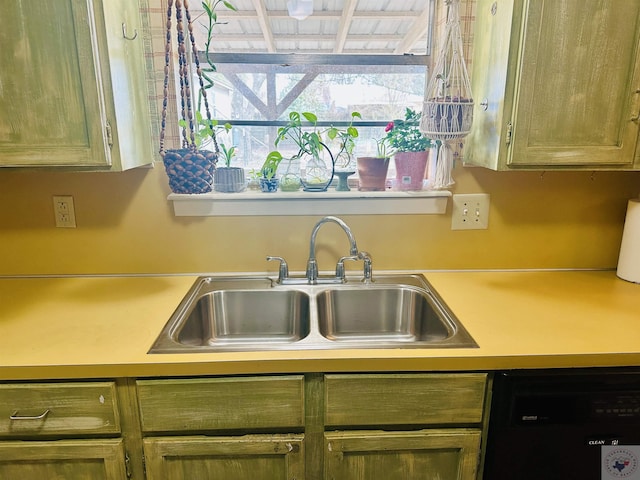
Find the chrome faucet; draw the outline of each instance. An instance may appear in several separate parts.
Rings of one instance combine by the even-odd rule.
[[[316,244],[316,238],[319,230],[322,225],[330,222],[335,223],[340,226],[347,236],[350,243],[350,251],[349,256],[358,258],[358,250],[355,238],[350,229],[345,222],[338,218],[333,216],[328,216],[321,219],[314,227],[311,234],[310,245],[310,251],[306,271],[306,276],[308,283],[313,284],[317,283],[318,277],[318,268],[315,254]],[[338,270],[343,263],[339,262],[336,274],[338,275]],[[344,269],[342,270],[342,275],[344,275]],[[344,281],[344,276],[342,278]]]
[[[367,252],[363,251],[358,253],[358,259],[363,260],[364,264],[364,271],[363,282],[368,283],[372,282],[373,278],[372,271],[372,260],[370,255]]]
[[[310,248],[305,277],[294,276],[289,278],[288,264],[283,257],[275,256],[268,256],[266,260],[279,262],[279,271],[277,284],[300,284],[304,283],[312,285],[320,283],[344,283],[346,280],[346,275],[344,263],[349,260],[354,261],[363,260],[364,264],[364,274],[363,283],[370,283],[372,280],[372,262],[371,257],[366,251],[359,252],[357,246],[355,238],[350,229],[345,222],[338,218],[333,216],[326,216],[316,223],[312,231],[310,241]],[[315,253],[316,251],[316,237],[321,226],[326,223],[334,223],[341,227],[347,236],[350,244],[350,248],[349,255],[340,257],[336,265],[335,277],[319,278],[318,267]]]
[[[277,283],[282,284],[286,283],[289,279],[289,274],[288,265],[286,261],[283,257],[277,256],[267,256],[266,259],[268,261],[279,261],[279,273]]]

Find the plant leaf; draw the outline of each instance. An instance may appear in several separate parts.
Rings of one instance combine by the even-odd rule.
[[[294,111],[292,111],[289,115],[290,122],[293,124],[298,125],[300,124],[300,115],[298,112]]]
[[[223,0],[223,3],[225,6],[227,8],[234,11],[237,11],[236,7],[227,1]]]
[[[302,114],[306,120],[313,124],[317,123],[317,116],[314,114],[310,112],[303,112]]]

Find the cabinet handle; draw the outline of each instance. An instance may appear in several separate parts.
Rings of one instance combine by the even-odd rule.
[[[126,24],[124,23],[122,23],[122,30],[123,38],[127,40],[134,40],[137,38],[138,34],[137,30],[135,29],[134,28],[134,33],[132,37],[128,36],[127,33]]]
[[[10,420],[40,420],[45,419],[50,412],[49,408],[42,413],[42,414],[35,416],[22,416],[18,415],[18,411],[14,411],[9,417]]]
[[[630,117],[630,121],[636,122],[637,124],[640,119],[640,113],[639,113],[634,116],[632,116]],[[640,94],[640,89],[636,89],[634,93],[637,95]]]

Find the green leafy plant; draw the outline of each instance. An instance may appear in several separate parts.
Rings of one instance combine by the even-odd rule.
[[[216,10],[220,4],[233,11],[237,11],[236,6],[225,0],[206,0],[201,2],[201,5],[207,16],[207,23],[202,23],[206,30],[205,53],[209,67],[204,69],[203,70],[203,76],[211,83],[205,86],[205,88],[211,88],[214,84],[212,79],[205,74],[208,73],[213,73],[217,71],[215,64],[212,60],[211,55],[211,46],[214,38],[213,31],[215,26],[225,24],[228,22],[219,22]]]
[[[228,123],[222,124],[221,126],[217,120],[210,120],[203,117],[200,111],[196,111],[195,113],[193,133],[194,142],[197,148],[207,145],[210,141],[214,141],[216,146],[217,146],[216,136],[217,132],[223,130],[227,132],[231,131],[232,125]],[[178,123],[181,128],[189,130],[189,125],[187,121],[181,118]]]
[[[289,122],[284,126],[279,128],[277,134],[274,144],[277,148],[280,143],[288,139],[294,142],[298,146],[298,151],[294,156],[299,157],[306,153],[307,154],[317,156],[322,148],[322,140],[321,135],[317,129],[317,116],[310,112],[301,112],[292,111],[289,115]],[[303,117],[311,126],[313,130],[309,131],[303,130]]]
[[[194,141],[197,148],[204,146],[210,141],[213,142],[214,150],[216,154],[220,153],[219,146],[217,140],[217,133],[219,129],[218,122],[215,120],[205,119],[200,112],[203,104],[206,90],[213,88],[214,84],[211,74],[217,71],[216,65],[213,61],[211,54],[211,49],[214,38],[214,27],[218,25],[222,25],[227,23],[218,21],[218,16],[216,9],[221,5],[232,11],[237,11],[236,6],[225,0],[204,0],[201,4],[206,16],[206,23],[200,23],[205,29],[205,55],[207,62],[207,66],[201,66],[202,80],[201,87],[198,93],[198,107],[195,112],[193,130]],[[180,126],[188,130],[189,127],[184,120],[180,120]],[[231,125],[227,123],[224,126],[227,132],[231,129]]]
[[[348,161],[342,161],[347,164],[355,149],[355,138],[358,138],[359,134],[358,130],[353,124],[354,119],[357,118],[361,119],[361,113],[353,111],[351,115],[351,120],[349,125],[343,129],[339,129],[332,126],[327,132],[327,136],[330,140],[339,139],[339,151],[333,156],[336,160],[340,157],[346,155]]]
[[[261,171],[261,169],[249,169],[247,172],[247,178],[250,180],[257,180],[262,176]]]
[[[433,141],[424,135],[419,128],[421,114],[416,112],[410,108],[406,108],[404,119],[398,119],[389,123],[385,129],[386,135],[382,140],[384,149],[386,154],[386,146],[390,147],[393,153],[402,152],[418,152],[426,150],[435,145]],[[380,152],[380,142],[378,142],[378,148]]]
[[[308,154],[314,156],[319,156],[322,149],[326,147],[325,136],[328,141],[339,140],[339,151],[335,154],[332,152],[334,159],[342,152],[352,153],[355,147],[354,139],[358,137],[358,130],[353,124],[354,118],[361,118],[360,112],[352,112],[350,124],[345,128],[340,128],[331,126],[321,131],[317,125],[318,119],[316,114],[309,112],[302,112],[292,111],[289,115],[289,119],[286,125],[279,128],[276,139],[274,143],[277,148],[281,142],[288,139],[294,142],[298,148],[298,152],[293,156],[300,157],[304,154]],[[311,130],[305,130],[306,125],[302,122],[304,118]]]
[[[387,150],[386,137],[381,138],[383,139],[376,139],[377,153],[376,157],[379,158],[386,158],[387,156]]]
[[[351,121],[347,127],[341,128],[330,126],[324,129],[318,128],[318,116],[311,112],[302,112],[292,111],[286,124],[278,129],[277,135],[274,144],[277,149],[283,141],[289,140],[297,146],[297,151],[291,159],[302,158],[305,154],[320,159],[322,150],[325,149],[330,152],[333,162],[341,155],[345,153],[351,155],[355,147],[354,139],[358,137],[358,130],[353,124],[354,120],[361,117],[360,113],[352,112]],[[264,178],[271,178],[275,175],[277,167],[284,157],[278,149],[269,153],[261,171]],[[332,152],[328,146],[338,141],[338,152]],[[309,184],[315,183],[317,178],[313,177]],[[312,171],[308,169],[307,174],[311,175]],[[316,183],[321,183],[320,177]]]
[[[234,157],[237,155],[237,151],[235,146],[230,146],[232,147],[227,148],[225,144],[221,142],[220,147],[222,151],[224,162],[225,167],[230,167]]]
[[[266,159],[260,170],[262,177],[270,181],[275,175],[278,167],[283,158],[282,154],[277,151],[273,151],[268,154]]]

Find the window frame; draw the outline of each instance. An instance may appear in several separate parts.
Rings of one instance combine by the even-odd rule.
[[[387,190],[382,192],[361,192],[353,190],[349,192],[287,192],[265,193],[248,191],[230,194],[213,192],[199,195],[170,194],[168,199],[173,202],[175,216],[238,216],[242,215],[257,216],[285,215],[368,214],[445,214],[451,192],[447,190],[425,190],[418,192],[407,192]],[[254,73],[257,65],[276,65],[288,72],[303,73],[310,66],[342,66],[345,73],[360,71],[362,66],[376,67],[388,74],[388,66],[417,67],[428,77],[430,55],[328,54],[257,53],[225,53],[209,53],[209,59],[216,65],[238,65],[234,70],[238,73],[244,66],[245,72]],[[240,120],[228,118],[215,118],[220,122],[241,126],[269,126],[278,127],[285,124],[286,120]],[[357,127],[385,127],[389,120],[374,121],[355,121]],[[345,125],[350,122],[320,120],[318,126]],[[208,63],[207,54],[198,51],[198,58],[202,64]]]

